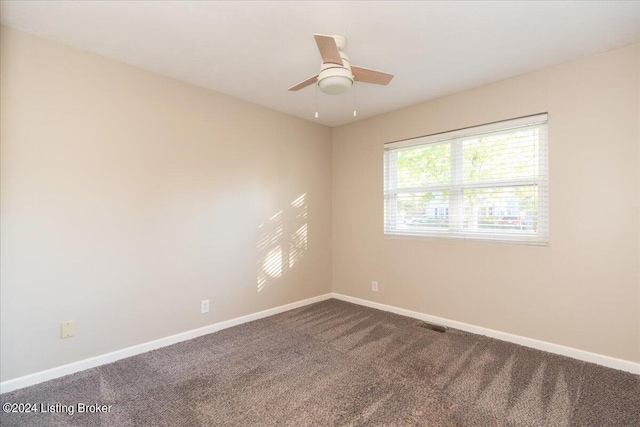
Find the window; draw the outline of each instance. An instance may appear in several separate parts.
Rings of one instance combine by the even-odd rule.
[[[506,241],[533,244],[548,244],[547,114],[532,116],[428,136],[385,144],[384,159],[384,231],[386,235],[423,236]]]

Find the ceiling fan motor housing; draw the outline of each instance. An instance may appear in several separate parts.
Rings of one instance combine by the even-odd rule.
[[[336,35],[332,36],[319,34],[315,34],[314,37],[322,58],[322,63],[320,71],[318,74],[290,88],[289,91],[297,91],[316,83],[320,89],[325,93],[333,95],[341,94],[350,90],[356,80],[360,82],[381,85],[387,85],[394,76],[391,74],[355,66],[351,66],[348,56],[343,51],[346,46],[347,40],[342,36]]]
[[[344,93],[350,90],[353,86],[354,78],[351,68],[349,59],[346,53],[340,51],[340,55],[342,59],[343,65],[336,64],[327,62],[322,64],[320,72],[318,76],[318,87],[325,93],[334,95]]]

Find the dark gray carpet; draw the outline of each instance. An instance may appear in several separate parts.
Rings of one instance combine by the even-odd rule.
[[[640,426],[640,377],[635,375],[455,330],[439,333],[419,327],[416,320],[336,300],[329,300],[55,380],[2,395],[1,402],[41,403],[75,405],[79,402],[113,405],[109,414],[63,413],[0,414],[1,426],[141,426],[375,426],[481,426],[504,425],[541,426]]]

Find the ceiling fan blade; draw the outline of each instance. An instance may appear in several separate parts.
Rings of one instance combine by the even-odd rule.
[[[316,74],[316,75],[292,87],[287,90],[291,91],[296,91],[313,84],[317,82],[318,74]]]
[[[332,63],[337,64],[342,66],[343,64],[341,56],[335,40],[332,36],[323,35],[319,34],[315,34],[314,36],[320,52],[324,64],[325,63]]]
[[[355,81],[356,81],[381,85],[388,85],[391,80],[393,79],[394,75],[382,72],[359,67],[355,66],[351,66],[351,69],[354,76]]]

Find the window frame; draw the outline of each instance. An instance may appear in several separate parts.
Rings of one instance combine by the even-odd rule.
[[[384,211],[383,232],[386,237],[442,238],[547,246],[549,242],[549,202],[548,179],[548,113],[542,113],[533,115],[414,138],[386,143],[384,147],[384,170],[383,185]],[[531,179],[511,178],[464,182],[463,142],[471,137],[498,132],[510,132],[530,126],[538,126],[545,133],[538,138],[537,167],[537,176]],[[491,189],[501,187],[536,187],[538,192],[537,221],[536,233],[501,233],[495,230],[465,230],[463,226],[464,220],[464,190]],[[398,189],[397,157],[400,151],[406,149],[414,149],[421,146],[434,146],[441,144],[450,144],[450,152],[451,180],[445,184],[419,186]],[[400,194],[444,192],[448,191],[449,204],[448,209],[448,229],[404,230],[398,228],[398,198]]]

